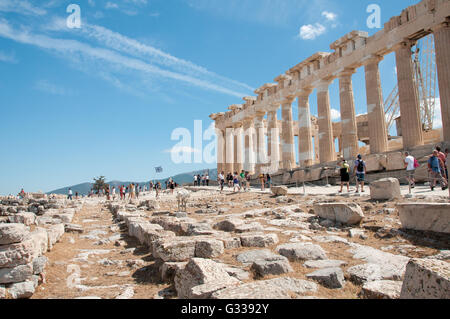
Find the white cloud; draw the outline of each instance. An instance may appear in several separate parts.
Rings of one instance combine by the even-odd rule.
[[[339,111],[335,109],[331,109],[331,117],[332,121],[334,121],[335,122],[340,120],[341,116],[341,115],[340,111]]]
[[[326,32],[326,27],[319,23],[314,24],[316,25],[304,25],[300,27],[299,37],[305,40],[312,40]]]
[[[118,4],[114,3],[108,1],[105,6],[106,9],[117,9],[119,8]]]
[[[207,90],[219,92],[240,98],[245,95],[246,89],[242,92],[235,90],[231,85],[225,86],[218,76],[215,81],[211,81],[208,77],[199,77],[196,75],[203,69],[197,66],[198,72],[194,72],[196,66],[185,61],[166,55],[168,59],[161,62],[174,63],[176,67],[191,66],[195,67],[185,74],[161,68],[155,65],[150,64],[140,59],[126,56],[110,49],[94,47],[88,44],[74,40],[58,39],[39,34],[33,34],[26,31],[13,29],[5,19],[0,20],[0,36],[13,40],[20,43],[32,45],[58,53],[68,59],[72,59],[76,61],[92,61],[94,66],[104,70],[113,69],[117,71],[126,71],[139,74],[143,77],[150,75],[171,80],[175,80],[181,82]],[[157,57],[160,58],[163,53],[153,48],[144,46],[145,51],[150,49],[153,52],[158,52]],[[128,38],[121,38],[119,34],[115,34],[121,39],[125,40]],[[132,43],[139,44],[137,41]]]
[[[334,12],[323,11],[322,13],[322,17],[323,16],[329,21],[335,21],[337,18],[337,14],[333,13]]]
[[[54,84],[46,80],[40,80],[35,83],[35,89],[40,90],[40,91],[54,95],[58,95],[63,96],[72,95],[73,91]]]
[[[443,127],[441,109],[441,104],[440,99],[439,97],[435,99],[435,107],[433,121],[433,129],[438,129]]]
[[[0,3],[0,11],[18,13],[26,15],[44,15],[47,13],[46,10],[33,6],[29,1],[23,0],[1,0]]]
[[[18,61],[13,53],[7,53],[0,51],[0,60],[1,62],[12,63],[18,63]]]

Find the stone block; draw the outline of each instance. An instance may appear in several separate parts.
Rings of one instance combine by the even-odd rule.
[[[12,223],[18,223],[23,224],[27,226],[33,225],[34,224],[36,219],[36,215],[34,213],[28,212],[22,212],[8,217],[11,224]]]
[[[13,268],[20,265],[25,265],[30,263],[40,254],[40,248],[32,239],[28,239],[20,243],[13,244],[0,246],[0,268]]]
[[[0,224],[0,245],[6,245],[11,244],[18,243],[22,241],[29,235],[29,231],[26,228],[24,224],[19,223],[7,224],[2,224],[4,223]]]
[[[196,242],[195,249],[195,257],[204,258],[215,258],[221,256],[224,252],[224,245],[222,241],[214,239],[203,239],[205,240],[200,240]]]
[[[288,188],[285,186],[272,186],[271,188],[271,192],[276,196],[286,196],[288,193]]]
[[[30,263],[25,265],[20,265],[13,268],[4,268],[0,269],[0,284],[7,284],[21,282],[25,281],[30,278],[33,274],[33,265],[34,264]]]
[[[327,258],[326,252],[318,245],[310,243],[290,243],[288,244],[284,244],[277,247],[276,250],[279,254],[288,258],[289,260],[294,261],[320,260],[326,260]]]
[[[362,298],[367,299],[399,299],[402,287],[402,281],[381,280],[379,281],[373,281],[365,283],[362,289],[360,294]]]
[[[344,274],[341,268],[337,267],[327,268],[320,269],[312,273],[306,275],[307,278],[314,280],[318,282],[322,285],[327,288],[334,289],[339,289],[344,287],[345,283]]]
[[[450,234],[450,203],[421,203],[417,202],[415,203],[401,203],[397,205],[400,220],[403,228],[408,229],[424,231],[428,231]]]
[[[325,203],[314,205],[314,213],[320,217],[345,224],[351,225],[360,224],[364,217],[361,207],[355,203]]]
[[[277,243],[278,243],[278,238],[276,234],[248,234],[240,237],[241,241],[241,245],[244,247],[259,247],[263,248],[268,247]]]
[[[408,263],[400,296],[401,299],[450,299],[450,263],[443,261],[431,259],[412,259]]]
[[[160,239],[153,243],[153,257],[161,259],[166,262],[179,262],[186,261],[194,257],[195,257],[196,240],[191,237],[169,237]]]
[[[396,152],[392,153],[388,153],[387,155],[386,164],[386,171],[403,170],[404,168],[404,156],[402,152]]]
[[[386,178],[375,181],[370,184],[370,195],[372,200],[389,200],[398,199],[402,197],[401,192],[399,180],[395,178]]]
[[[291,272],[293,272],[292,268],[287,260],[277,260],[273,261],[257,260],[252,264],[251,269],[256,277],[260,278],[269,275],[279,275]]]

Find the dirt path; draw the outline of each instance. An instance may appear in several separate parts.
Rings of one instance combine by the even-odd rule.
[[[161,291],[169,286],[158,283],[157,270],[147,248],[140,246],[134,238],[128,236],[125,225],[115,224],[110,212],[102,208],[100,204],[94,205],[86,205],[75,217],[72,223],[82,225],[84,233],[66,233],[52,251],[46,255],[49,261],[46,271],[46,283],[40,286],[32,298],[37,299],[55,298],[60,299],[69,299],[95,296],[108,299],[119,298],[154,298]]]

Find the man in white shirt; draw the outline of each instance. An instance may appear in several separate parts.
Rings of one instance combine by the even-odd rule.
[[[197,186],[197,175],[194,175],[194,186]]]
[[[415,186],[415,179],[414,177],[416,169],[415,164],[415,158],[412,156],[411,156],[409,152],[405,152],[405,158],[404,162],[407,173],[407,174],[406,178],[411,186],[411,188],[414,188]]]

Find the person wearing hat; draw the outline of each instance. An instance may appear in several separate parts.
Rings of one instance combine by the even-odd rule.
[[[364,192],[364,186],[366,170],[366,165],[364,161],[362,160],[362,156],[358,154],[354,167],[354,171],[357,178],[356,189],[356,193],[359,193],[359,184],[361,184],[361,192]]]

